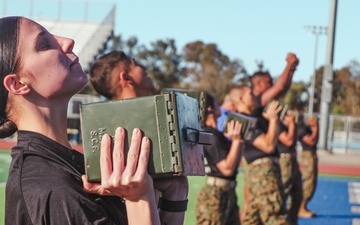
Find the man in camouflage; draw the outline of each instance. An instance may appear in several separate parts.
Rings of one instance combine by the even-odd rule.
[[[298,132],[298,139],[301,144],[303,149],[300,154],[300,159],[299,161],[301,169],[303,180],[303,200],[300,206],[298,216],[302,218],[310,218],[316,215],[315,212],[312,212],[307,209],[307,205],[313,196],[316,188],[318,172],[317,165],[318,167],[318,162],[316,150],[317,150],[318,134],[319,130],[318,125],[318,121],[316,117],[313,116],[308,119],[308,123],[306,124],[303,119],[299,119]]]
[[[207,95],[206,104],[206,117],[204,130],[212,133],[214,138],[213,145],[204,145],[204,155],[207,160],[207,165],[210,170],[207,172],[205,184],[199,193],[197,199],[196,212],[195,212],[197,220],[196,224],[200,225],[240,225],[239,210],[235,188],[236,188],[236,178],[241,155],[241,151],[240,149],[242,142],[240,134],[241,128],[241,123],[232,121],[228,124],[226,133],[220,133],[217,129],[216,120],[220,115],[220,109],[217,103],[212,96]]]
[[[288,217],[291,224],[296,225],[298,220],[298,213],[302,199],[302,184],[301,175],[297,161],[296,150],[295,148],[297,139],[296,132],[296,125],[294,116],[294,112],[288,111],[283,120],[280,124],[279,133],[279,140],[277,146],[277,150],[279,154],[279,159],[281,174],[281,179],[284,186],[285,202],[289,197],[288,212]]]
[[[278,78],[274,83],[273,80],[269,72],[259,71],[254,73],[251,77],[251,82],[252,92],[254,104],[251,115],[257,117],[261,115],[265,106],[270,100],[274,99],[278,99],[285,94],[290,87],[293,75],[299,62],[299,60],[294,53],[288,53],[286,57],[286,61],[287,63],[282,74]],[[241,221],[243,221],[245,214],[246,209],[248,205],[248,199],[247,195],[249,192],[248,188],[245,184],[244,189],[244,203],[242,208],[241,217]]]
[[[283,187],[281,183],[280,174],[280,169],[278,163],[278,156],[275,150],[275,144],[278,119],[278,112],[282,109],[277,101],[273,101],[269,105],[263,115],[265,117],[261,120],[258,119],[256,126],[250,128],[249,133],[244,139],[245,147],[243,153],[247,163],[245,174],[245,184],[249,189],[249,199],[248,206],[246,210],[243,224],[288,224],[284,199]],[[254,106],[253,98],[251,93],[251,89],[246,85],[234,86],[230,91],[230,97],[236,108],[236,112],[249,116]]]

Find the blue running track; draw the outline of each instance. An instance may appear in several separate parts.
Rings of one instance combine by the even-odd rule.
[[[308,209],[317,213],[316,217],[309,219],[299,219],[299,225],[360,225],[360,178],[348,178],[328,177],[320,176],[318,179],[318,185],[314,196],[308,205]]]

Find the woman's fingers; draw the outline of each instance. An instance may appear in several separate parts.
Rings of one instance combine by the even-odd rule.
[[[147,174],[147,169],[149,160],[150,148],[150,141],[148,137],[143,137],[142,140],[141,145],[141,149],[138,162],[138,166],[136,172],[136,176],[140,176],[143,177],[146,172]]]
[[[91,193],[96,193],[102,195],[114,195],[123,197],[129,200],[136,201],[151,190],[153,186],[152,179],[147,172],[150,150],[150,141],[148,137],[142,138],[141,130],[137,128],[133,130],[131,141],[128,153],[126,165],[125,164],[125,154],[124,156],[125,148],[125,130],[122,128],[117,128],[115,132],[113,152],[111,149],[111,137],[107,134],[103,136],[101,144],[100,157],[101,183],[89,183],[85,174],[82,178],[84,190]]]
[[[113,173],[114,181],[112,182],[118,183],[121,178],[122,174],[123,173],[125,164],[124,159],[124,151],[125,141],[124,143],[125,137],[125,131],[122,127],[118,127],[115,131],[114,144],[112,157],[113,165]]]
[[[139,155],[140,148],[141,142],[141,133],[140,129],[136,128],[133,131],[131,139],[131,143],[129,149],[127,157],[127,162],[126,167],[124,173],[126,173],[127,176],[133,176],[135,173],[137,168]]]
[[[111,149],[111,138],[108,134],[104,134],[101,141],[100,158],[100,163],[101,179],[102,183],[105,182],[107,182],[110,177],[112,173],[112,168]]]

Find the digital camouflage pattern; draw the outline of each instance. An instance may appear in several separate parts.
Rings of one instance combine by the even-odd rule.
[[[300,154],[300,158],[299,162],[300,164],[303,181],[303,199],[306,203],[307,202],[313,197],[316,187],[317,183],[318,170],[317,165],[318,167],[318,161],[316,153],[312,153],[311,151],[303,150]]]
[[[237,204],[237,197],[235,192],[235,188],[222,187],[205,184],[204,186],[198,194],[197,198],[197,202],[195,214],[197,219],[196,225],[240,225],[239,214],[239,208]]]
[[[281,153],[283,154],[280,154],[279,162],[281,174],[281,179],[284,189],[285,198],[287,198],[291,188],[292,188],[293,174],[293,161],[292,156],[289,152],[289,154],[285,153]]]
[[[247,166],[247,177],[248,185],[250,188],[249,205],[245,216],[244,223],[245,225],[254,224],[264,224],[275,225],[290,224],[287,220],[286,209],[284,201],[284,194],[280,176],[280,168],[278,164],[273,162],[270,159],[260,164],[254,165],[250,163]]]
[[[302,178],[297,160],[296,155],[292,155],[291,160],[292,165],[291,182],[291,187],[288,191],[287,196],[288,206],[287,204],[288,214],[288,218],[291,224],[292,224],[296,225],[298,220],[298,213],[302,199]]]

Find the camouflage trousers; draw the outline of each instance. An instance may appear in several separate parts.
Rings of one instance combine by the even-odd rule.
[[[281,173],[282,181],[284,186],[285,194],[285,198],[288,202],[287,206],[288,214],[288,218],[291,224],[297,224],[298,218],[298,213],[302,199],[302,179],[297,160],[296,155],[292,154],[280,154],[279,164],[280,164]]]
[[[318,169],[318,161],[316,153],[312,153],[312,152],[307,150],[303,150],[300,154],[299,164],[300,162],[300,164],[303,181],[303,199],[306,203],[307,202],[313,197],[316,187],[317,183]]]
[[[261,224],[277,225],[282,224],[289,224],[287,218],[284,197],[283,186],[281,182],[279,165],[271,160],[272,159],[266,157],[261,159],[259,164],[259,159],[247,165],[245,172],[245,181],[250,190],[249,201],[249,205],[245,215],[244,224],[252,224],[256,225]]]
[[[293,174],[293,170],[294,166],[293,163],[292,154],[290,153],[281,153],[279,158],[279,162],[281,174],[281,179],[284,189],[285,198],[287,198],[288,195],[290,190],[291,189],[293,184],[292,182]]]
[[[201,225],[240,225],[239,212],[239,208],[237,204],[237,198],[235,188],[230,188],[205,184],[204,186],[198,194],[197,198],[197,202],[195,214],[197,219],[196,225]]]

